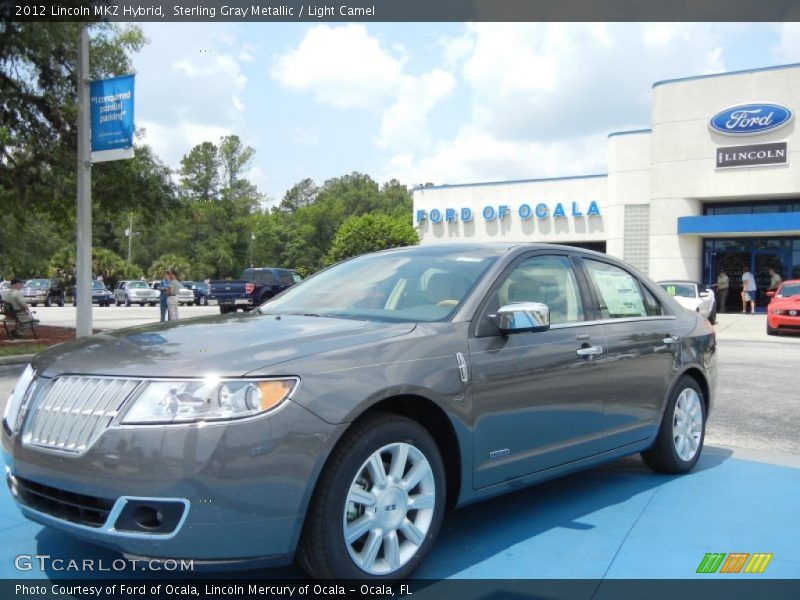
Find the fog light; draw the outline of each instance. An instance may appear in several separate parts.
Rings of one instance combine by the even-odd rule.
[[[133,519],[139,526],[145,529],[155,529],[161,526],[164,520],[161,512],[154,508],[149,506],[140,505],[136,507],[133,513]]]

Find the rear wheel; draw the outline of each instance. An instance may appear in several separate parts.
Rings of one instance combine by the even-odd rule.
[[[126,296],[125,302],[125,306],[128,307],[132,306],[131,305],[131,302],[129,297]]]
[[[44,306],[47,307],[53,306],[52,305],[51,297],[48,295],[44,303]]]
[[[698,460],[702,450],[705,432],[706,416],[704,396],[696,380],[686,375],[681,377],[672,391],[664,413],[657,438],[653,446],[641,454],[644,461],[649,467],[658,472],[674,474],[683,473],[692,469]]]
[[[298,551],[298,563],[313,577],[331,579],[404,579],[418,566],[435,542],[442,520],[445,502],[445,471],[439,450],[430,434],[415,421],[394,414],[374,414],[354,424],[334,450],[317,484],[306,519]]]

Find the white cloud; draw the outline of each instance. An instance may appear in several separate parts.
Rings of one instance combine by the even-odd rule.
[[[779,27],[779,42],[775,53],[778,62],[783,63],[793,63],[800,62],[800,23],[794,22],[789,23],[782,23]]]
[[[242,131],[246,107],[242,99],[248,81],[240,66],[241,54],[253,49],[237,46],[236,37],[229,30],[230,25],[186,23],[178,27],[168,24],[144,24],[144,32],[151,40],[134,59],[137,75],[137,125],[146,129],[144,139],[169,166],[178,168],[181,158],[195,145],[204,141],[218,142],[221,136]]]
[[[388,51],[378,37],[370,36],[365,25],[352,25],[333,27],[326,25],[311,27],[297,47],[276,58],[271,71],[271,76],[288,89],[312,94],[318,103],[341,109],[365,109],[383,113],[379,132],[375,139],[377,147],[395,152],[412,149],[429,144],[428,115],[439,102],[450,94],[455,86],[455,76],[444,69],[435,69],[419,75],[410,74],[404,69],[411,56],[404,46],[395,44]]]
[[[396,94],[402,82],[403,58],[392,55],[383,48],[378,38],[370,36],[363,25],[352,24],[347,26],[335,27],[323,25],[312,27],[297,47],[278,57],[272,67],[271,76],[284,86],[295,91],[311,92],[320,103],[340,108],[362,108],[373,107]]]
[[[458,69],[469,100],[470,118],[449,137],[430,144],[428,152],[423,148],[394,152],[385,168],[385,175],[403,177],[405,181],[445,183],[576,175],[606,171],[607,133],[650,125],[651,85],[657,80],[723,71],[722,47],[725,39],[734,35],[735,29],[713,24],[639,24],[481,23],[467,25],[464,33],[442,44],[442,63]]]
[[[455,86],[455,78],[451,73],[441,70],[435,70],[416,78],[407,77],[407,85],[400,91],[396,100],[384,114],[376,144],[382,148],[412,148],[429,145],[428,126],[428,115],[438,102],[450,94]]]

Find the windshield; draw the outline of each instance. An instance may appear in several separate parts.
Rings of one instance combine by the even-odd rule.
[[[135,281],[133,282],[129,282],[127,285],[128,289],[148,289],[148,285],[145,282],[141,281]]]
[[[92,282],[92,286],[94,289],[98,289],[100,290],[105,289],[105,287],[103,283],[98,281],[94,281]]]
[[[49,280],[43,279],[33,279],[35,280],[30,280],[26,282],[25,287],[49,287]]]
[[[800,295],[800,283],[795,283],[791,284],[786,284],[782,285],[778,292],[777,297],[789,297],[797,295]]]
[[[470,290],[496,258],[496,254],[492,249],[462,250],[425,249],[417,247],[409,249],[361,256],[334,266],[292,287],[260,308],[263,314],[303,314],[344,318],[397,322],[438,321],[447,319],[467,296]]]
[[[658,284],[671,296],[690,298],[696,298],[695,286],[693,284],[664,282]]]

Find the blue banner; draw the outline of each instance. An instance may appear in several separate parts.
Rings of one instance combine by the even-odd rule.
[[[91,140],[92,162],[129,158],[133,158],[134,116],[134,75],[126,75],[108,79],[90,82]]]

